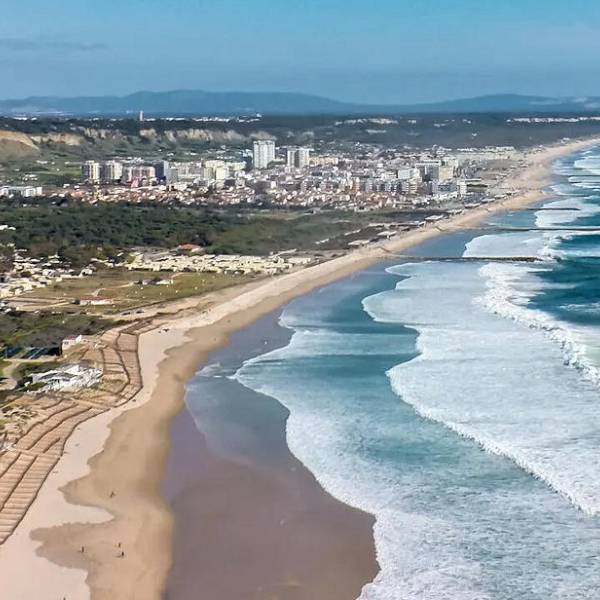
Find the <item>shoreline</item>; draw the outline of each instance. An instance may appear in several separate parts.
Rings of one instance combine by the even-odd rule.
[[[355,251],[335,259],[269,280],[230,289],[214,294],[215,304],[200,314],[167,317],[157,323],[156,328],[140,336],[139,352],[143,385],[134,405],[112,410],[81,425],[69,439],[65,453],[43,486],[36,500],[14,533],[0,549],[0,577],[12,586],[5,590],[13,600],[41,597],[76,599],[161,598],[169,568],[173,518],[160,490],[170,445],[170,424],[182,407],[186,383],[209,353],[226,344],[230,333],[245,327],[295,298],[416,245],[429,239],[473,226],[491,214],[524,208],[542,199],[551,175],[550,166],[560,157],[599,143],[596,138],[548,147],[527,157],[529,163],[511,183],[524,191],[506,199],[476,208],[446,220],[399,236],[379,245]],[[125,561],[117,559],[119,542],[127,553]],[[184,303],[184,313],[195,310],[194,300]]]
[[[375,520],[372,515],[342,502],[325,490],[314,475],[289,449],[287,435],[289,412],[278,400],[247,388],[229,377],[245,360],[286,345],[293,335],[279,323],[280,308],[232,334],[227,345],[211,352],[203,368],[193,376],[187,387],[186,406],[172,421],[169,456],[163,488],[174,518],[172,565],[168,578],[164,599],[197,600],[199,589],[208,589],[211,600],[282,598],[297,600],[324,598],[339,600],[358,597],[365,582],[374,578],[379,570],[373,536]],[[212,378],[215,367],[220,374]]]

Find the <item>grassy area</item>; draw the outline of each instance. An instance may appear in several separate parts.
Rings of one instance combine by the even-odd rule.
[[[7,161],[0,165],[0,174],[3,180],[15,184],[28,184],[46,186],[61,186],[66,183],[78,183],[81,179],[80,168],[74,160],[68,160],[58,156],[48,155],[42,159],[38,157]]]
[[[182,273],[173,275],[171,284],[165,285],[137,285],[115,288],[104,290],[102,295],[114,299],[116,307],[125,308],[133,308],[155,303],[184,298],[222,289],[234,285],[250,281],[254,278],[250,276],[212,273]],[[170,274],[162,274],[166,279]],[[156,276],[156,272],[151,275]]]
[[[95,294],[96,292],[101,296],[109,295],[118,288],[132,285],[138,280],[157,275],[142,271],[132,271],[116,269],[104,269],[99,271],[92,276],[77,278],[69,278],[44,288],[25,294],[22,298],[42,298],[57,301],[66,301],[70,302],[82,296]]]
[[[33,346],[42,347],[59,345],[63,338],[70,335],[78,334],[91,335],[106,328],[112,323],[99,317],[80,314],[71,314],[48,312],[28,313],[22,312],[0,313],[0,346],[20,346],[24,347]]]
[[[160,273],[145,271],[130,271],[122,269],[106,269],[88,277],[68,279],[22,296],[22,298],[29,300],[38,300],[40,307],[45,302],[49,306],[57,302],[66,302],[67,306],[61,307],[61,311],[66,314],[70,313],[91,312],[101,314],[125,309],[141,307],[145,305],[193,296],[250,281],[252,276],[210,273]],[[113,299],[113,304],[102,306],[79,306],[74,304],[74,300],[89,295]],[[138,282],[154,279],[167,279],[173,282],[167,285],[142,285]]]

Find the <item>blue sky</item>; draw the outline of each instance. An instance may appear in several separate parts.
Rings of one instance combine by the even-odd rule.
[[[557,95],[600,95],[600,0],[261,0],[2,0],[0,11],[0,98],[45,95],[122,94],[144,89],[271,90],[316,93],[344,100],[393,103],[427,101],[489,93],[512,92]]]

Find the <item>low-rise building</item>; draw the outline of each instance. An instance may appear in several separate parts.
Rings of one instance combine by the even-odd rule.
[[[86,295],[88,296],[83,296],[77,299],[76,302],[78,305],[85,306],[98,306],[111,305],[114,301],[111,299],[98,296],[90,295]]]
[[[68,336],[63,339],[61,343],[61,354],[67,351],[73,347],[79,345],[83,340],[83,336],[80,334],[76,335]]]

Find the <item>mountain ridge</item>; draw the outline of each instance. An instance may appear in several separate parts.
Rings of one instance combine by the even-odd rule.
[[[500,113],[581,113],[600,112],[600,97],[556,97],[510,94],[495,94],[428,103],[397,105],[351,103],[315,95],[289,92],[213,92],[202,90],[173,90],[164,92],[141,91],[121,96],[78,96],[74,97],[32,96],[22,99],[0,100],[0,115],[8,116],[29,115],[97,116],[123,116],[136,114],[142,110],[149,116],[184,116],[269,114],[267,115],[368,114],[467,113],[495,112]]]

